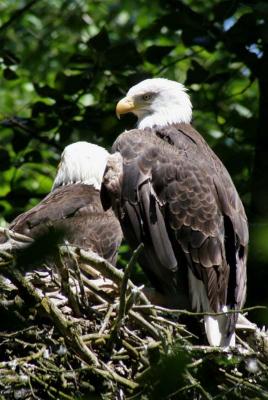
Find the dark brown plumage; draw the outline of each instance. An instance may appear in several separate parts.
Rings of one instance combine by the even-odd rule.
[[[10,224],[9,229],[36,239],[46,234],[53,229],[62,233],[62,241],[84,249],[89,249],[95,252],[115,265],[118,250],[122,237],[120,225],[112,210],[104,211],[100,199],[99,191],[91,185],[77,183],[59,187],[49,194],[38,204],[30,210],[20,215]]]
[[[122,234],[120,225],[112,210],[104,211],[100,198],[100,187],[109,154],[104,148],[88,142],[78,142],[68,145],[63,151],[51,192],[38,204],[30,210],[20,215],[8,227],[15,232],[23,234],[35,239],[34,244],[37,257],[42,255],[46,260],[54,262],[53,257],[57,251],[56,244],[68,243],[70,245],[93,251],[115,265],[117,255],[117,251],[122,239]],[[28,259],[24,264],[28,265]],[[5,237],[1,239],[6,241]]]
[[[167,126],[132,130],[124,132],[118,137],[113,146],[113,152],[120,152],[123,158],[123,176],[119,179],[123,182],[118,188],[121,198],[120,204],[117,210],[125,237],[134,249],[140,242],[144,242],[144,254],[140,259],[140,263],[155,287],[165,295],[172,295],[178,299],[177,305],[184,306],[187,298],[193,310],[218,312],[229,308],[238,309],[243,306],[246,294],[246,266],[248,235],[247,220],[243,206],[232,181],[226,169],[198,132],[189,124],[180,123]],[[232,314],[227,317],[223,330],[227,340],[222,340],[221,344],[228,343],[228,337],[233,334],[237,315]]]

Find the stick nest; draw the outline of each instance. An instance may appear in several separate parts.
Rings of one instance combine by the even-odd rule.
[[[46,262],[40,261],[29,262],[29,255],[33,254],[31,239],[2,229],[0,233],[6,236],[6,241],[0,245],[0,284],[1,288],[0,301],[1,326],[0,337],[0,399],[176,399],[236,399],[268,398],[268,334],[251,323],[239,330],[236,349],[223,349],[198,345],[198,338],[181,323],[182,314],[194,319],[194,314],[183,310],[170,310],[150,304],[142,289],[131,281],[131,271],[141,247],[136,250],[124,271],[119,270],[92,252],[62,245],[53,255],[46,256]]]

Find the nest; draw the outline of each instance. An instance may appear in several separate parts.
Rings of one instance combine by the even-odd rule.
[[[53,257],[54,267],[36,261],[29,269],[25,268],[25,260],[18,249],[31,249],[32,239],[2,229],[8,240],[0,247],[1,286],[0,309],[1,314],[0,351],[0,399],[167,399],[268,398],[267,380],[268,340],[266,332],[249,323],[242,326],[237,339],[239,345],[234,349],[223,349],[198,345],[196,336],[181,323],[181,315],[188,315],[195,319],[194,313],[183,310],[168,309],[151,304],[141,287],[137,287],[130,279],[133,266],[142,246],[135,251],[124,272],[116,268],[92,252],[63,245]]]

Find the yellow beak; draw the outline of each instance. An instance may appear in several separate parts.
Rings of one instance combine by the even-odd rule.
[[[133,101],[130,97],[126,97],[122,99],[117,103],[116,110],[116,114],[118,119],[120,119],[120,115],[123,114],[125,114],[134,110],[135,108],[135,106]]]

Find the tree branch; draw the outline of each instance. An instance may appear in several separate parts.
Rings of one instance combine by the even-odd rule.
[[[9,18],[9,20],[3,24],[0,28],[0,32],[2,32],[8,28],[12,23],[21,17],[27,11],[40,0],[32,0],[23,7],[15,11],[14,11],[13,15]]]

